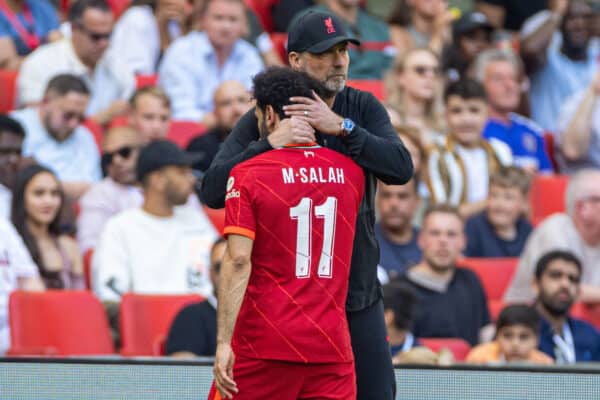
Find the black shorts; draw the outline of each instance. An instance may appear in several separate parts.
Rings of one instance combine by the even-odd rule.
[[[396,386],[384,317],[382,299],[362,310],[347,313],[355,362],[357,386],[357,400],[395,400]]]

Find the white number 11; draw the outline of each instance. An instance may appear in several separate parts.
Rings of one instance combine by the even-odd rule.
[[[308,278],[310,275],[311,253],[312,242],[311,238],[312,226],[312,202],[311,198],[303,197],[297,206],[290,208],[290,216],[293,220],[297,220],[296,261],[296,274],[297,278]],[[315,206],[315,217],[324,219],[323,245],[318,265],[318,277],[331,278],[332,274],[332,263],[336,216],[337,204],[337,199],[334,197],[328,197],[322,205]]]

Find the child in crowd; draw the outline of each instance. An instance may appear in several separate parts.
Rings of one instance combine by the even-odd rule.
[[[538,350],[540,317],[534,309],[526,305],[511,305],[503,309],[499,316],[496,326],[496,339],[492,342],[479,345],[472,349],[465,360],[469,363],[484,364],[527,363],[544,365],[553,364],[553,359]]]
[[[502,168],[491,176],[485,210],[473,216],[467,220],[465,227],[467,238],[467,247],[465,251],[465,257],[519,257],[527,239],[532,230],[532,226],[525,217],[528,206],[528,196],[530,185],[529,175],[522,169],[510,166]]]
[[[444,96],[448,134],[437,142],[430,151],[425,173],[426,182],[430,193],[431,203],[447,203],[459,207],[460,212],[465,218],[482,211],[485,207],[489,183],[489,177],[501,167],[512,165],[513,160],[511,150],[505,143],[493,138],[487,141],[481,135],[488,117],[488,105],[484,88],[478,83],[472,80],[463,80],[450,84],[446,89]]]

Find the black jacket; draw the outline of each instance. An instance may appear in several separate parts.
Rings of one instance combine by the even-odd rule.
[[[398,137],[391,124],[385,108],[369,93],[347,87],[336,96],[332,109],[336,114],[355,121],[356,127],[351,134],[343,138],[316,133],[319,144],[337,151],[350,157],[363,168],[365,175],[365,192],[358,215],[354,243],[349,285],[349,292],[346,306],[348,311],[358,311],[375,303],[381,296],[377,273],[379,251],[374,232],[375,215],[374,202],[377,178],[388,184],[403,184],[410,180],[413,174],[412,160],[409,153]],[[207,205],[213,208],[223,208],[226,184],[231,169],[237,164],[251,158],[256,155],[272,149],[267,140],[259,140],[259,133],[254,110],[250,110],[240,120],[232,132],[227,138],[204,177],[199,195]]]

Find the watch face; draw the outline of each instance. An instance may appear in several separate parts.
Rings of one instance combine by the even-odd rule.
[[[347,131],[351,131],[354,127],[354,125],[355,125],[353,121],[349,119],[344,119],[343,122],[343,129]]]

